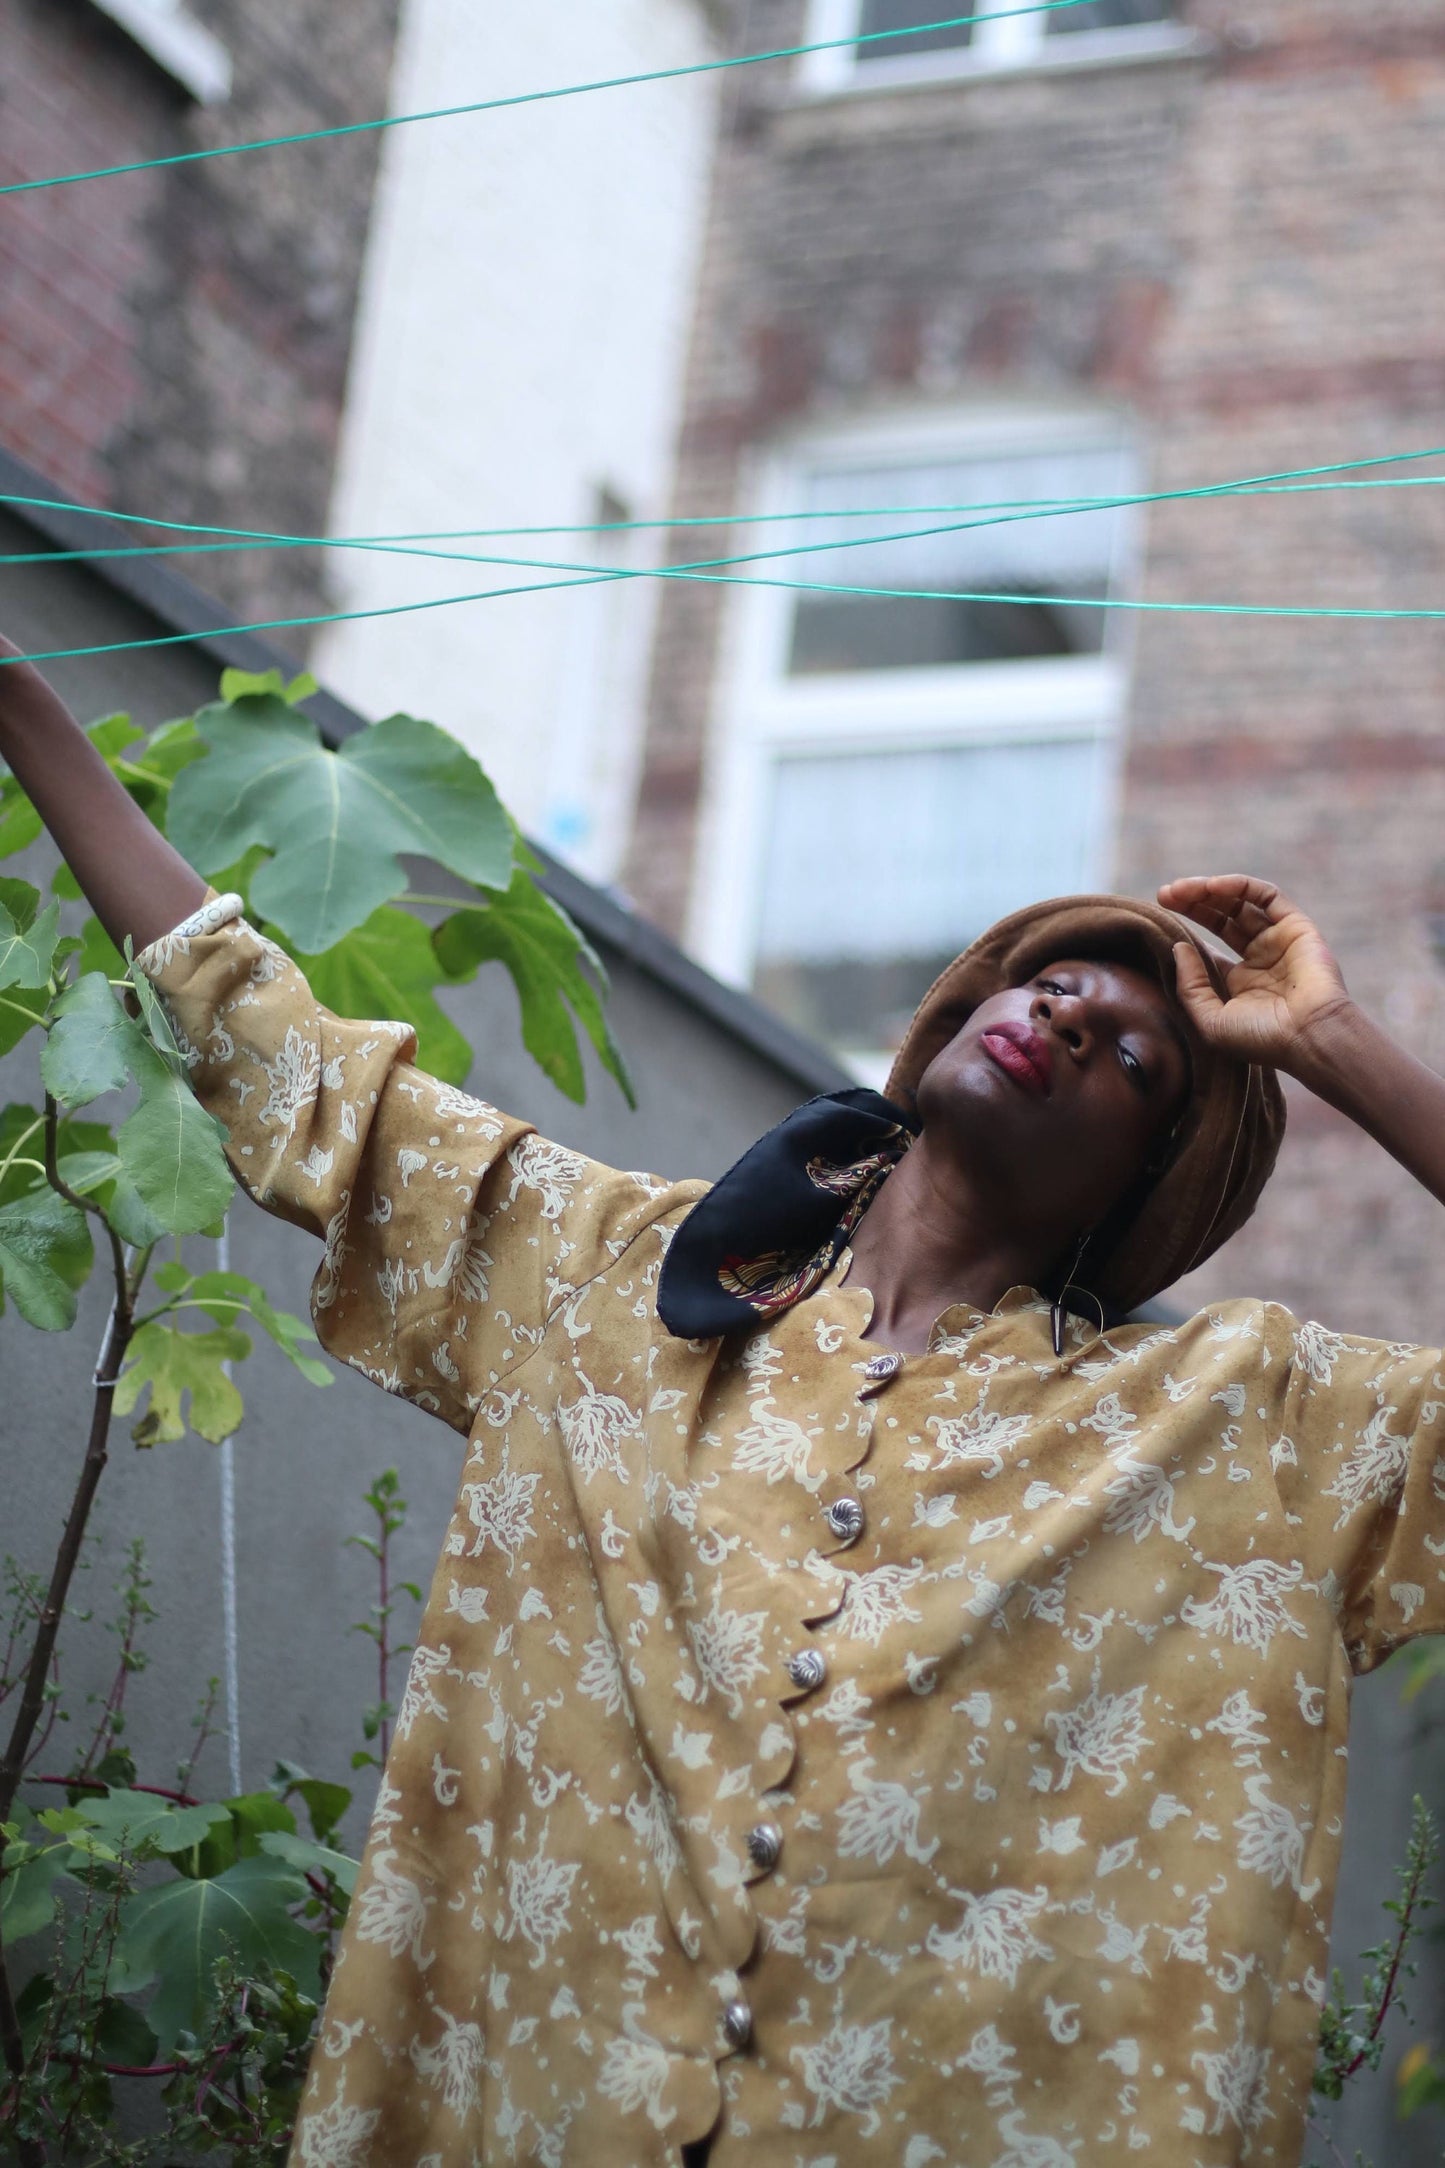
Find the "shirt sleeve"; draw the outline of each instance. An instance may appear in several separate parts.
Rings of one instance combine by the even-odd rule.
[[[320,1236],[325,1249],[312,1285],[312,1317],[323,1346],[368,1377],[467,1432],[483,1396],[539,1343],[548,1316],[613,1260],[645,1225],[703,1188],[618,1172],[538,1136],[532,1127],[416,1069],[414,1032],[403,1023],[347,1021],[325,1009],[286,954],[240,919],[215,925],[190,919],[136,959],[162,996],[197,1097],[224,1125],[229,1161],[241,1185],[264,1209]]]
[[[1355,1672],[1370,1671],[1398,1646],[1423,1634],[1445,1632],[1445,1351],[1340,1335],[1272,1306],[1265,1311],[1265,1376],[1275,1367],[1279,1431],[1270,1448],[1275,1479],[1307,1569],[1336,1608],[1348,1657]]]

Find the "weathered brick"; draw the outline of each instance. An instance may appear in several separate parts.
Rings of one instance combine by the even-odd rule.
[[[378,141],[368,137],[10,198],[0,228],[2,439],[69,489],[104,503],[188,520],[316,532],[324,527]],[[203,112],[87,0],[0,0],[0,183],[370,117],[384,111],[398,0],[357,0],[343,10],[312,0],[190,0],[227,46],[235,64],[235,92],[225,107]],[[296,614],[324,606],[318,566],[299,552],[280,563],[259,555],[209,559],[206,578],[241,616]]]

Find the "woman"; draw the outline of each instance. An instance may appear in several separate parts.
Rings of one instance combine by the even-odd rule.
[[[1277,1067],[1347,1112],[1445,1199],[1445,1086],[1355,1008],[1316,929],[1267,883],[1235,877],[1174,882],[1153,906],[1107,897],[1038,906],[993,930],[940,979],[914,1021],[889,1090],[812,1102],[711,1188],[602,1169],[412,1068],[407,1027],[343,1022],[319,1008],[294,967],[192,873],[131,805],[43,681],[19,663],[0,671],[0,743],[113,937],[136,940],[249,1192],[324,1240],[313,1315],[332,1352],[447,1420],[470,1441],[326,2011],[292,2159],[308,2168],[445,2168],[480,2160],[794,2168],[795,2162],[1079,2168],[1143,2149],[1172,2164],[1299,2159],[1340,1837],[1349,1674],[1445,1619],[1438,1355],[1335,1336],[1260,1301],[1226,1302],[1178,1327],[1103,1324],[1204,1258],[1253,1209],[1283,1129]],[[1226,972],[1175,910],[1222,937],[1237,958]]]

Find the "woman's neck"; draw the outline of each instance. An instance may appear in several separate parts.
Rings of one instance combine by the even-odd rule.
[[[1062,1244],[1055,1232],[1022,1227],[1000,1199],[982,1192],[953,1161],[942,1165],[922,1135],[882,1186],[854,1233],[849,1285],[868,1289],[874,1299],[869,1338],[909,1352],[926,1351],[932,1326],[942,1310],[962,1302],[987,1312],[1015,1284],[1038,1285]]]

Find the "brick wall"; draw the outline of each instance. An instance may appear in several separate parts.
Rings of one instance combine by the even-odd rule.
[[[1431,0],[1260,0],[1185,11],[1216,43],[1208,57],[800,103],[786,64],[741,73],[718,167],[678,478],[681,513],[734,505],[744,461],[785,424],[1005,392],[1099,394],[1133,409],[1158,489],[1445,442],[1445,355],[1437,315],[1445,257],[1440,145],[1445,117],[1445,21]],[[1118,885],[1142,893],[1173,872],[1242,866],[1270,875],[1320,916],[1362,998],[1445,1067],[1445,986],[1430,937],[1445,894],[1445,627],[1147,617],[1139,621],[1116,870]],[[1257,1287],[1337,1322],[1394,1334],[1441,1335],[1439,1211],[1358,1134],[1310,1102],[1298,1106],[1281,1173],[1257,1222],[1181,1294]],[[1445,589],[1445,501],[1419,489],[1157,507],[1147,520],[1145,597],[1437,607]],[[692,875],[722,599],[717,591],[673,588],[664,594],[629,885],[664,925],[680,928]],[[804,33],[797,0],[753,0],[745,43],[756,50]]]
[[[300,532],[323,532],[378,139],[361,137],[7,199],[0,225],[0,439],[77,497],[182,520]],[[0,180],[7,181],[369,117],[384,112],[398,0],[190,0],[193,9],[233,55],[236,88],[226,104],[203,111],[88,0],[0,0]],[[322,569],[303,552],[181,560],[240,615],[288,615],[325,606]]]

